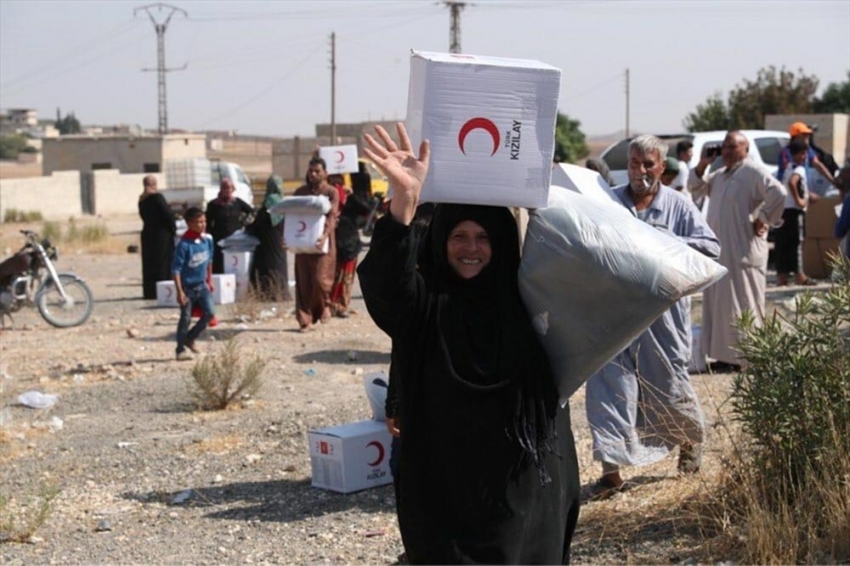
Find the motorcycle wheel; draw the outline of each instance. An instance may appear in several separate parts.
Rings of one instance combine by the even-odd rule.
[[[39,312],[46,321],[55,327],[64,328],[77,326],[85,322],[91,314],[93,307],[93,296],[86,283],[71,274],[59,274],[59,278],[68,300],[64,300],[52,280],[46,281],[38,291],[36,297],[36,304]]]

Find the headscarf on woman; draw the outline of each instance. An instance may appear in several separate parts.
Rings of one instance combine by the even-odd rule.
[[[267,210],[274,205],[282,201],[283,193],[283,180],[277,175],[271,175],[268,179],[266,185],[266,192],[261,206]],[[270,214],[272,226],[279,226],[284,219],[283,215],[277,214]]]
[[[421,250],[419,267],[428,287],[438,293],[438,324],[455,373],[462,385],[473,390],[485,391],[510,388],[503,411],[506,433],[522,447],[524,459],[530,458],[538,470],[542,483],[548,481],[543,458],[554,450],[553,420],[557,405],[557,394],[546,356],[535,334],[519,293],[517,277],[520,260],[519,236],[515,219],[508,209],[499,207],[450,204],[439,204],[436,209]],[[478,275],[471,279],[462,279],[448,263],[447,242],[453,228],[466,219],[478,223],[487,233],[491,248],[491,260]]]

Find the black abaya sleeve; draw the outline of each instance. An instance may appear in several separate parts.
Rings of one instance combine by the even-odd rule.
[[[157,198],[156,200],[161,218],[162,225],[167,229],[173,237],[176,233],[176,222],[174,216],[163,195],[157,194]]]
[[[419,320],[427,305],[427,298],[424,280],[418,272],[416,263],[418,244],[415,230],[396,221],[388,213],[376,223],[369,251],[357,270],[361,288],[368,312],[379,327],[391,337],[399,337]]]

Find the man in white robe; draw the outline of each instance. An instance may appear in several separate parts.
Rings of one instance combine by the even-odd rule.
[[[781,225],[786,193],[782,184],[765,169],[748,158],[749,141],[741,132],[730,131],[724,139],[721,153],[724,166],[706,175],[706,169],[713,160],[703,153],[699,162],[689,176],[688,187],[695,199],[704,196],[710,196],[711,204],[708,209],[707,222],[719,239],[721,246],[719,261],[729,271],[722,279],[704,291],[701,344],[706,355],[733,369],[740,367],[741,359],[737,347],[739,336],[735,323],[744,311],[751,311],[758,326],[763,322],[765,311],[765,295],[768,254],[767,232],[769,227]]]

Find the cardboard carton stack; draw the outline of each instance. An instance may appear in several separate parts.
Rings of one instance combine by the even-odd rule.
[[[841,240],[834,237],[834,230],[837,219],[836,208],[840,203],[840,199],[836,197],[828,197],[809,204],[805,219],[805,237],[802,250],[804,272],[811,277],[820,279],[827,278],[832,274],[828,261],[829,252],[838,253]]]

